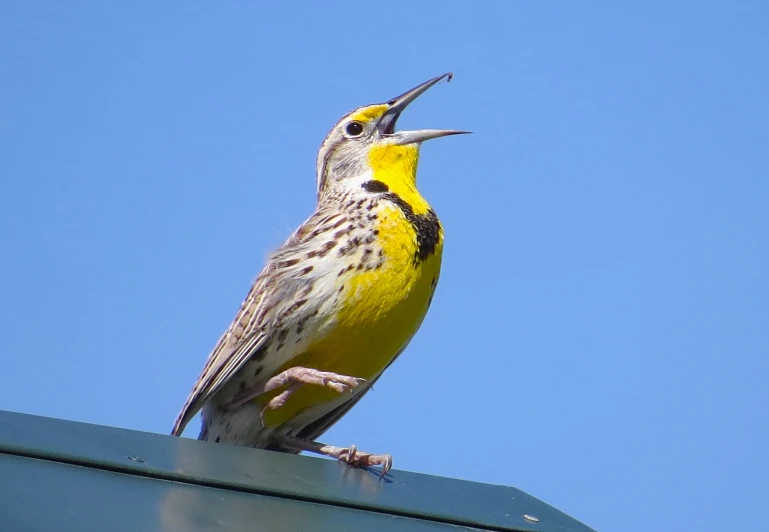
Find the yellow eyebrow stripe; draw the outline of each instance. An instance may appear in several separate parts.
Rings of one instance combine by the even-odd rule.
[[[351,116],[351,120],[363,122],[368,122],[380,118],[387,110],[389,106],[382,104],[378,105],[374,105],[361,109],[356,112]]]

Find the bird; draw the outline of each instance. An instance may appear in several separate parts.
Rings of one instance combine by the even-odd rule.
[[[452,79],[452,72],[431,79],[384,103],[363,106],[343,116],[326,136],[319,149],[316,168],[317,203],[313,214],[276,250],[270,254],[232,322],[215,345],[176,420],[171,434],[178,437],[198,412],[203,412],[199,439],[289,453],[314,452],[358,467],[381,466],[383,476],[392,466],[392,456],[359,451],[355,445],[340,448],[315,441],[355,405],[404,350],[421,325],[431,303],[440,274],[445,230],[434,210],[417,189],[416,176],[421,144],[427,140],[464,133],[468,131],[428,129],[396,131],[396,122],[409,104],[439,81]]]

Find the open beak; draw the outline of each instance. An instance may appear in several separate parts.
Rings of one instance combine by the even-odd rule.
[[[403,110],[420,95],[445,78],[448,82],[453,78],[453,73],[447,73],[429,80],[387,102],[389,108],[382,116],[377,126],[383,138],[393,139],[395,144],[402,145],[422,142],[428,140],[445,136],[470,133],[469,131],[453,130],[438,130],[432,129],[395,131],[396,122]]]

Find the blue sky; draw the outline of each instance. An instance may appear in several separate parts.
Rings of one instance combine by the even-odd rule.
[[[763,2],[471,3],[443,2],[262,5],[246,2],[213,5],[81,2],[2,2],[0,9],[0,327],[6,369],[0,375],[0,409],[166,433],[213,345],[233,316],[268,250],[278,245],[313,209],[315,155],[322,138],[341,115],[360,105],[385,100],[439,73],[454,71],[455,80],[431,89],[401,118],[401,127],[470,129],[474,135],[431,141],[422,150],[419,185],[444,222],[447,237],[442,277],[432,309],[409,349],[358,407],[323,437],[326,442],[393,454],[396,468],[518,487],[601,530],[757,529],[763,521],[769,490],[769,97],[769,7]]]

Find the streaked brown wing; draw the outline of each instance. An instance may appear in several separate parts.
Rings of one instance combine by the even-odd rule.
[[[325,241],[329,232],[335,228],[334,222],[340,215],[336,211],[331,213],[319,208],[269,259],[267,264],[255,281],[233,322],[215,346],[183,407],[176,420],[171,434],[179,436],[189,422],[206,403],[211,400],[252,357],[257,356],[269,346],[273,335],[287,323],[299,319],[294,304],[299,296],[307,293],[310,280],[306,272],[301,271],[309,251],[317,249],[319,240]],[[312,307],[321,302],[317,301],[302,308],[301,312],[312,312]],[[317,275],[317,270],[309,275]]]

